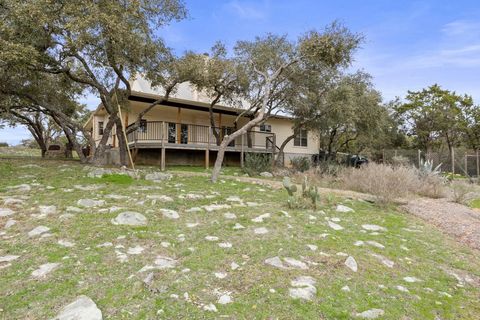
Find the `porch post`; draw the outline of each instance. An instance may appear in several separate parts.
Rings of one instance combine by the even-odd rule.
[[[161,171],[164,171],[165,169],[165,141],[164,137],[165,131],[165,123],[166,122],[162,121],[161,126]]]
[[[245,167],[244,166],[244,135],[246,134],[242,134],[241,137],[241,152],[240,156],[241,154],[240,160],[241,168]]]
[[[275,160],[276,144],[276,136],[277,135],[273,134],[272,139],[272,160],[271,158],[272,162],[272,167],[276,166],[275,165]]]

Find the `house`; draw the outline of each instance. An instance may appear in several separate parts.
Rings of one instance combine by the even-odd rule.
[[[197,91],[188,83],[182,83],[174,94],[163,104],[156,106],[143,117],[140,127],[134,132],[127,135],[128,144],[131,151],[133,160],[136,164],[159,165],[163,168],[167,165],[196,165],[208,167],[214,163],[218,149],[217,139],[214,134],[214,129],[220,138],[234,131],[236,118],[238,127],[240,127],[250,120],[247,116],[238,117],[245,109],[222,105],[214,106],[213,111],[216,127],[211,127],[209,117],[209,101],[205,94]],[[275,155],[283,141],[293,133],[292,129],[293,123],[290,118],[282,115],[275,115],[246,134],[238,138],[229,145],[225,154],[225,165],[243,165],[243,160],[246,153],[259,153]],[[152,88],[146,79],[139,78],[131,83],[132,92],[129,98],[129,106],[127,111],[122,114],[124,123],[127,128],[135,122],[139,113],[164,95],[161,89]],[[296,138],[287,144],[284,150],[284,159],[287,166],[292,158],[303,156],[309,157],[318,153],[319,147],[318,139],[312,134],[303,129],[298,132]],[[108,115],[101,104],[92,114],[85,125],[86,129],[91,131],[95,141],[99,141],[103,135],[103,129],[108,119]],[[108,141],[112,151],[118,150],[118,139],[114,129]]]

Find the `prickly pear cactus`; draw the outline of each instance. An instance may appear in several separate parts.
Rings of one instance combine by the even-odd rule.
[[[314,208],[316,211],[317,207],[317,203],[319,199],[320,201],[320,195],[319,195],[317,186],[312,186],[314,187],[310,187],[308,191],[308,196],[311,200]]]
[[[283,181],[283,185],[287,191],[289,195],[293,197],[295,192],[297,191],[297,189],[296,185],[292,184],[290,178],[288,177],[284,177]]]

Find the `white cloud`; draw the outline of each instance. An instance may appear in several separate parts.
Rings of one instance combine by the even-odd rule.
[[[469,34],[473,33],[478,33],[480,30],[480,22],[476,21],[458,20],[445,24],[441,31],[446,35],[449,36],[471,35]]]

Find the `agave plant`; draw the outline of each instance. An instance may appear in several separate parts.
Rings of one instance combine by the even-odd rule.
[[[419,174],[422,176],[428,176],[433,175],[437,176],[441,174],[441,169],[442,163],[441,163],[435,167],[433,165],[433,161],[429,159],[425,160],[421,160],[420,162],[419,169]]]

